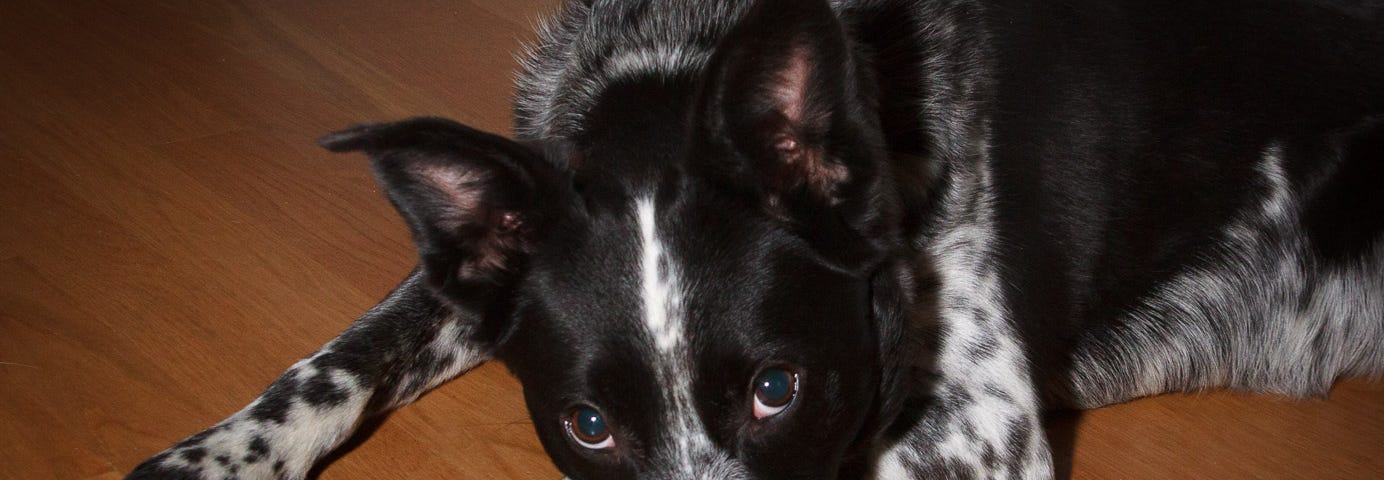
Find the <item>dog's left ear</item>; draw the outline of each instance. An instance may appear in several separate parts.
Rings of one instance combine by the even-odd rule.
[[[901,208],[879,122],[874,81],[862,66],[844,26],[826,0],[759,0],[719,45],[700,84],[693,136],[694,160],[724,184],[755,193],[765,206],[784,219],[825,256],[870,277],[882,375],[875,407],[860,434],[859,445],[870,445],[902,410],[911,367],[897,364],[908,344],[909,315],[914,302],[911,271],[905,265],[907,243],[901,240]]]
[[[876,94],[872,78],[861,66],[845,28],[826,0],[759,0],[719,44],[700,83],[692,124],[693,166],[704,169],[699,173],[734,191],[745,192],[828,259],[843,267],[864,273],[900,247],[901,201],[891,173],[874,98]]]
[[[697,144],[713,151],[703,157],[718,159],[712,173],[760,192],[770,205],[801,203],[837,210],[856,226],[880,205],[871,204],[870,191],[880,186],[881,170],[885,168],[883,142],[872,103],[873,89],[860,71],[842,24],[825,0],[759,0],[716,50],[701,85],[695,124]]]

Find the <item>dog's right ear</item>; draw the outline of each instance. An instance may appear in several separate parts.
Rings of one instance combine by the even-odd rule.
[[[334,152],[363,151],[370,156],[375,174],[385,193],[409,226],[430,285],[446,299],[463,304],[488,298],[495,288],[506,286],[522,268],[544,230],[557,217],[564,177],[534,148],[442,118],[415,118],[397,122],[362,125],[324,136],[317,143]]]

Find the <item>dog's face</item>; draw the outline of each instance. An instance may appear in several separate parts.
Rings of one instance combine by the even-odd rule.
[[[889,266],[900,248],[897,207],[877,128],[839,26],[828,7],[796,8],[788,1],[778,10],[752,12],[746,22],[781,27],[745,27],[727,37],[700,78],[638,80],[607,87],[583,138],[521,144],[440,119],[424,119],[360,127],[326,137],[322,143],[333,150],[367,150],[392,202],[410,224],[432,289],[456,307],[487,312],[475,333],[519,377],[538,436],[560,469],[574,478],[831,478],[877,436],[897,407],[898,374],[887,363],[897,345],[909,278]]]
[[[576,478],[772,478],[787,475],[827,478],[857,434],[877,391],[879,367],[867,279],[825,261],[775,221],[711,190],[633,199],[595,211],[535,253],[518,293],[513,334],[497,353],[522,382],[532,418],[548,452],[564,471]]]

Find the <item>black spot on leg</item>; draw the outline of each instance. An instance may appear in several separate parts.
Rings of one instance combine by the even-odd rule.
[[[290,370],[278,379],[271,385],[250,410],[249,414],[252,418],[263,421],[271,421],[277,424],[285,423],[288,410],[292,404],[293,398],[299,387],[299,383],[296,378],[296,371]]]
[[[949,383],[943,386],[939,389],[937,398],[938,402],[937,406],[943,411],[948,412],[954,412],[959,410],[972,403],[973,399],[969,392],[961,385]]]
[[[279,460],[274,463],[272,468],[273,468],[274,473],[278,474],[282,472],[285,466],[285,462],[283,460]]]
[[[1011,469],[1011,470],[1019,468],[1029,448],[1029,442],[1032,436],[1034,427],[1031,421],[1027,419],[1021,419],[1009,423],[1009,433],[1006,440],[1006,452],[1004,460]]]
[[[980,456],[981,460],[988,470],[995,471],[997,466],[999,465],[1000,460],[993,445],[985,443],[982,448]]]
[[[996,354],[999,348],[999,343],[993,335],[983,334],[967,344],[965,354],[967,358],[974,361],[979,361],[993,358]]]
[[[971,307],[970,312],[974,320],[979,324],[984,325],[989,324],[990,319],[990,315],[983,309],[978,307]]]
[[[322,371],[308,380],[302,387],[301,395],[303,399],[311,405],[318,407],[330,406],[334,407],[343,404],[348,398],[348,392],[333,382],[327,371]]]
[[[194,464],[200,463],[206,455],[207,453],[205,449],[200,447],[194,447],[185,449],[179,452],[180,456],[189,463]]]
[[[351,338],[355,342],[345,341],[341,342],[335,348],[347,350],[322,352],[315,356],[310,363],[319,371],[340,371],[351,375],[358,384],[367,389],[375,387],[378,380],[383,374],[382,365],[386,365],[393,361],[398,356],[397,352],[382,352],[378,351],[386,342],[367,344],[372,346],[377,350],[353,351],[358,349],[356,345],[365,332],[355,331],[342,335],[354,334]]]
[[[969,479],[974,478],[973,471],[969,466],[955,459],[943,459],[939,462],[926,465],[922,467],[922,475],[918,478],[962,479]]]
[[[231,462],[230,456],[225,455],[219,455],[214,458],[215,462],[220,465],[224,467],[229,466]]]
[[[1013,403],[1012,396],[1006,392],[997,385],[993,383],[985,383],[983,387],[984,392],[989,395],[1006,403]]]
[[[1021,452],[1026,450],[1029,439],[1032,437],[1033,429],[1034,428],[1031,421],[1027,419],[1022,419],[1015,422],[1011,432],[1009,442],[1012,449],[1017,452]]]
[[[287,412],[291,405],[291,396],[266,396],[261,398],[250,411],[250,416],[258,420],[271,421],[278,424],[283,424],[286,420]]]
[[[248,452],[243,459],[246,463],[251,464],[258,462],[262,458],[267,457],[270,451],[268,442],[262,436],[257,436],[252,439],[248,446]]]
[[[962,418],[959,423],[961,432],[966,436],[968,440],[975,442],[979,442],[979,433],[974,423],[968,418]]]

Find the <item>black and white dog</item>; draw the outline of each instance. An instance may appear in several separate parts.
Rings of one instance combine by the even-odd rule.
[[[524,65],[516,111],[518,142],[429,118],[355,127],[320,140],[330,151],[364,151],[417,242],[421,265],[386,299],[319,351],[294,365],[245,409],[143,463],[129,478],[303,478],[316,461],[347,438],[362,419],[400,406],[483,361],[500,360],[520,379],[535,428],[549,456],[568,477],[583,479],[1049,478],[1054,470],[1039,415],[1047,408],[1090,408],[1166,392],[1222,388],[1302,396],[1323,394],[1339,376],[1384,373],[1384,9],[1370,1],[1157,1],[898,0],[598,1],[567,4],[547,25]]]

